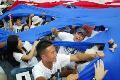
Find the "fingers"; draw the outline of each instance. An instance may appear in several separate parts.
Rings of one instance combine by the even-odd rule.
[[[104,64],[102,60],[100,58],[100,67],[104,68]]]
[[[103,68],[104,70],[104,64],[102,60],[100,60],[102,59],[98,60],[96,64],[94,62],[94,66],[95,70],[99,68]]]
[[[105,70],[105,76],[107,74],[108,70]]]
[[[31,14],[30,17],[33,17],[34,15],[35,14]]]
[[[100,66],[100,61],[98,59],[97,64],[97,68],[101,67]]]
[[[36,46],[37,46],[37,45],[39,42],[40,41],[35,41],[33,45]]]

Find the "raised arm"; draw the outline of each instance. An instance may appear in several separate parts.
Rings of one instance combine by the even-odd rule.
[[[35,41],[30,52],[26,55],[23,55],[21,59],[24,61],[29,60],[31,60],[35,54],[36,48],[37,43],[38,45],[38,41]]]
[[[99,57],[104,57],[104,53],[101,51],[97,52],[96,52],[92,54],[80,53],[74,54],[76,55],[71,55],[70,57],[70,61],[89,61],[93,59],[98,56]]]
[[[29,17],[29,21],[28,24],[30,28],[32,24],[32,18],[34,15],[35,14],[31,14]]]
[[[12,18],[11,14],[7,15],[9,16],[9,24],[10,30],[14,31],[13,30],[13,25]]]
[[[59,32],[56,28],[52,28],[52,30],[51,30],[54,36],[55,35],[57,37],[59,33]]]
[[[96,64],[94,64],[95,72],[95,79],[98,80],[103,80],[103,79],[108,71],[109,70],[105,70],[103,61],[102,60],[98,60]]]

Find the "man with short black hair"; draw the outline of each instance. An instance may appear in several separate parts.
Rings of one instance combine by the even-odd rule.
[[[36,48],[37,53],[41,59],[39,63],[35,65],[32,71],[34,76],[35,80],[45,80],[50,79],[52,75],[56,73],[59,68],[61,71],[61,68],[66,66],[66,65],[70,63],[70,61],[77,61],[75,62],[80,61],[88,61],[93,59],[97,56],[102,57],[104,57],[104,53],[102,52],[97,52],[97,54],[93,53],[94,54],[79,54],[79,53],[74,55],[58,54],[57,53],[55,47],[52,43],[53,42],[47,41],[43,41],[39,42]]]

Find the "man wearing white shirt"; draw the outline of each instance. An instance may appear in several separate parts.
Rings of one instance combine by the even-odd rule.
[[[38,43],[37,48],[36,46],[37,53],[39,56],[41,60],[40,61],[38,64],[36,64],[32,70],[33,74],[35,80],[45,80],[50,79],[52,75],[56,73],[58,69],[62,70],[60,69],[70,63],[70,61],[88,61],[93,59],[97,56],[102,57],[104,57],[104,53],[102,52],[98,52],[96,55],[95,53],[91,54],[79,54],[79,53],[74,55],[58,54],[57,53],[54,45],[49,41],[42,41]]]

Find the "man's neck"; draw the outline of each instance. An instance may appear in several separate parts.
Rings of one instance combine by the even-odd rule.
[[[53,65],[52,61],[50,64],[50,62],[42,61],[43,65],[49,69],[51,70],[53,66]]]

